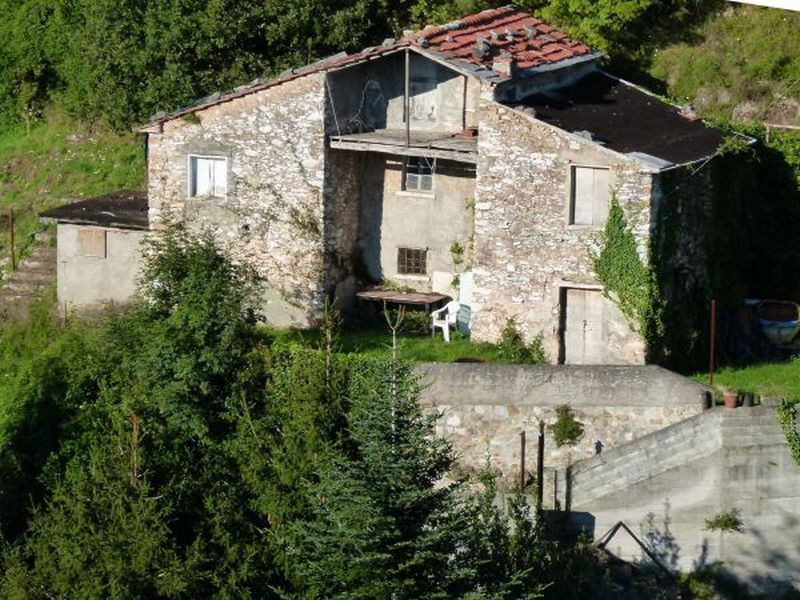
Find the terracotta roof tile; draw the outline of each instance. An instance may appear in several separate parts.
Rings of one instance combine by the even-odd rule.
[[[412,37],[411,44],[426,49],[439,52],[448,57],[491,69],[494,59],[508,53],[521,69],[556,63],[571,58],[591,54],[591,48],[574,40],[534,17],[512,6],[500,8],[487,10],[444,25],[426,29]],[[478,47],[480,38],[485,38],[489,46],[482,54]]]
[[[507,75],[493,71],[492,66],[495,60],[501,57],[512,60],[520,70],[549,65],[571,58],[591,55],[594,51],[534,17],[512,6],[507,6],[481,12],[444,25],[428,27],[407,37],[349,55],[343,53],[284,73],[276,79],[255,81],[225,94],[216,93],[169,114],[161,113],[151,118],[150,123],[140,130],[146,130],[150,126],[213,105],[233,100],[282,83],[317,72],[344,67],[377,57],[409,46],[438,53],[458,66],[458,62],[467,63],[463,66],[483,67],[494,80],[508,79]],[[483,52],[478,51],[481,44],[485,47]]]

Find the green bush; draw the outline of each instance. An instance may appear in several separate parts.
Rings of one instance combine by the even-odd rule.
[[[743,531],[743,523],[740,517],[740,510],[735,508],[730,510],[720,512],[710,517],[705,519],[705,529],[709,531],[732,532],[732,531],[739,532]]]
[[[499,355],[502,361],[514,364],[540,364],[548,362],[543,348],[543,335],[540,333],[536,335],[530,344],[526,344],[518,330],[513,319],[508,318],[505,326],[501,333],[501,338],[497,345]]]
[[[556,408],[557,420],[552,424],[548,428],[552,435],[557,447],[572,446],[576,444],[584,434],[584,425],[576,420],[573,409],[568,405],[561,405]]]

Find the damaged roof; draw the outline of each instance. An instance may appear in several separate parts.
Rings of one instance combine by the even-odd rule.
[[[423,55],[427,54],[445,62],[455,69],[497,84],[511,77],[493,69],[495,61],[513,62],[516,71],[528,71],[552,66],[565,61],[596,59],[602,55],[512,5],[484,11],[441,26],[430,26],[399,40],[387,39],[380,46],[370,47],[352,55],[343,52],[302,67],[286,70],[275,79],[258,79],[225,93],[216,92],[187,106],[169,113],[157,113],[139,131],[147,131],[150,127],[211,106],[236,99],[311,74],[341,68],[369,60],[407,48],[411,48]]]
[[[568,59],[596,54],[590,47],[574,40],[551,26],[513,6],[486,10],[442,26],[427,28],[413,41],[415,45],[440,52],[449,58],[491,69],[495,60],[502,59],[514,61],[517,68],[523,70],[557,63]]]
[[[513,104],[516,108],[533,109],[535,118],[562,129],[582,136],[619,153],[632,155],[639,160],[658,168],[693,162],[713,155],[724,139],[723,132],[705,125],[702,121],[684,116],[679,109],[632,85],[597,70],[585,76],[571,85],[533,95]]]
[[[147,193],[142,191],[121,191],[69,204],[40,213],[40,217],[47,219],[53,219],[59,222],[86,225],[93,225],[125,229],[145,230],[149,229],[148,209],[148,200]]]

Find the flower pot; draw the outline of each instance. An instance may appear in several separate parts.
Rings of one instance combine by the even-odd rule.
[[[723,391],[723,398],[724,404],[726,408],[736,408],[738,399],[738,393],[733,391]]]

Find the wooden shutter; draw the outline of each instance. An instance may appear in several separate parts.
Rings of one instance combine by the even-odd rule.
[[[213,194],[216,196],[225,196],[227,192],[227,160],[220,158],[212,160],[213,164]]]
[[[206,196],[212,193],[213,164],[209,159],[197,157],[193,159],[195,165],[194,174],[194,195],[199,196]]]
[[[572,175],[571,206],[570,224],[602,226],[606,221],[609,209],[610,181],[610,172],[608,168],[574,167]]]
[[[607,219],[609,208],[610,184],[610,171],[607,169],[592,169],[593,173],[593,188],[592,211],[592,224],[598,226],[604,225]]]
[[[582,225],[593,225],[594,169],[585,167],[574,167],[572,193],[571,224]]]

